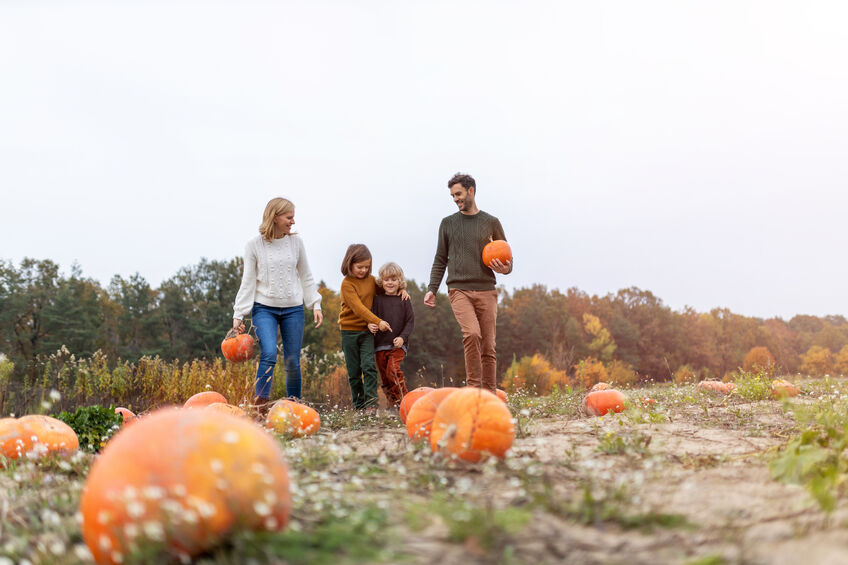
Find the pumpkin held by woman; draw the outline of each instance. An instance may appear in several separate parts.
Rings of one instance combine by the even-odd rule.
[[[221,344],[222,355],[229,361],[236,363],[240,363],[252,358],[254,351],[255,339],[246,333],[236,334],[231,330]]]

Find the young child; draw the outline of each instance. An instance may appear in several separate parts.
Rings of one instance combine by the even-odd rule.
[[[341,343],[346,365],[353,402],[355,409],[376,412],[378,400],[378,374],[375,362],[374,339],[367,327],[369,323],[375,324],[380,331],[392,331],[390,324],[373,314],[371,309],[377,290],[376,280],[371,274],[372,256],[365,244],[353,244],[348,247],[341,266],[341,270],[344,277],[341,286],[341,308],[339,316],[339,324],[341,332]],[[409,295],[403,290],[401,297],[408,302]]]
[[[376,284],[385,292],[374,297],[372,311],[377,317],[388,322],[390,329],[380,332],[377,324],[369,323],[368,328],[374,335],[374,344],[376,363],[381,379],[381,385],[391,407],[399,407],[401,400],[408,393],[401,365],[408,349],[409,337],[414,327],[414,312],[410,301],[401,299],[400,292],[407,289],[403,271],[397,263],[389,262],[380,267]]]

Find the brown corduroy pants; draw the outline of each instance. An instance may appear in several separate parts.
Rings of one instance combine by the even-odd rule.
[[[497,366],[495,346],[497,307],[497,290],[477,291],[450,289],[448,295],[455,317],[461,329],[465,356],[466,378],[466,385],[487,389],[494,392],[497,386]]]
[[[387,398],[389,406],[399,406],[402,399],[407,393],[407,389],[405,381],[405,376],[401,368],[401,363],[405,357],[405,351],[401,348],[396,348],[389,350],[376,351],[375,355],[376,363],[381,379],[381,386]]]

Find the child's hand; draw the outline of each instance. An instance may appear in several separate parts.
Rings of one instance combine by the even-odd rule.
[[[368,323],[367,327],[370,332],[375,335],[378,329],[378,324]]]
[[[393,344],[395,348],[401,348],[404,343],[404,341],[402,337],[397,337],[393,339]]]
[[[378,325],[378,329],[381,331],[387,331],[391,332],[392,330],[389,324],[385,320],[381,320],[379,324]]]
[[[405,289],[400,291],[400,295],[402,300],[409,300],[410,298],[410,296],[406,290]]]

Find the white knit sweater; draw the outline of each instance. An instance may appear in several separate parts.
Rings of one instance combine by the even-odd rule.
[[[234,305],[234,318],[239,319],[250,313],[254,302],[273,307],[290,307],[304,304],[309,308],[321,310],[321,298],[309,267],[303,242],[299,235],[292,234],[268,242],[260,235],[247,242],[244,254],[244,269],[241,283]]]

